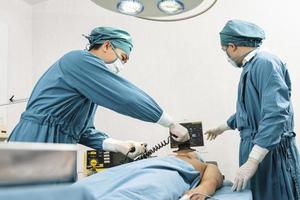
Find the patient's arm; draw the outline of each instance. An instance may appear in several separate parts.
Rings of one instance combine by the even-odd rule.
[[[184,151],[179,151],[176,156],[181,159],[191,164],[195,169],[199,171],[202,176],[200,183],[197,187],[193,189],[188,191],[186,194],[195,194],[191,199],[194,200],[200,200],[205,199],[205,196],[201,195],[196,195],[197,192],[198,193],[209,195],[211,195],[215,193],[216,189],[220,187],[222,185],[223,181],[223,177],[219,170],[217,166],[210,164],[202,163],[194,152]]]
[[[221,186],[223,182],[223,178],[219,170],[216,165],[211,164],[207,164],[206,168],[202,176],[200,183],[197,187],[193,189],[188,191],[187,194],[194,194],[191,199],[192,200],[200,200],[205,199],[205,196],[201,195],[197,195],[197,193],[209,195],[213,195],[215,193],[216,189],[220,187]]]

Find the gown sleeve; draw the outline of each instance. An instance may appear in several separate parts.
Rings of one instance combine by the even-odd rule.
[[[68,84],[75,89],[82,95],[89,99],[96,104],[115,111],[121,114],[125,115],[148,122],[158,122],[163,112],[160,106],[148,95],[143,91],[123,78],[113,73],[107,69],[104,63],[98,58],[87,52],[81,51],[85,53],[71,53],[64,56],[60,61],[61,70]]]
[[[232,129],[233,129],[233,130],[237,128],[236,118],[236,114],[234,113],[235,114],[231,115],[227,121],[227,125]]]
[[[93,111],[92,117],[89,120],[87,129],[84,131],[80,138],[80,139],[79,143],[86,146],[93,148],[97,150],[103,150],[103,142],[107,137],[108,139],[108,135],[96,129],[95,130],[94,121],[94,117],[96,110],[96,106]]]
[[[261,147],[266,148],[270,150],[277,145],[280,141],[283,134],[285,130],[287,121],[289,116],[290,100],[290,93],[289,88],[285,82],[285,78],[287,71],[285,67],[280,61],[272,59],[258,59],[253,71],[254,82],[259,94],[261,103],[261,108],[260,113],[261,119],[258,128],[258,132],[254,139],[254,143]]]

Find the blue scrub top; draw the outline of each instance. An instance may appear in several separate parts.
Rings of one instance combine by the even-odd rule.
[[[115,111],[121,114],[148,122],[157,122],[160,118],[163,112],[159,105],[148,95],[143,91],[128,81],[107,69],[103,61],[89,52],[84,50],[76,50],[66,54],[50,67],[37,83],[32,93],[26,108],[26,111],[22,114],[21,119],[10,136],[9,141],[47,142],[56,143],[80,143],[96,149],[102,149],[102,141],[109,136],[95,129],[94,124],[94,116],[98,105]]]
[[[293,118],[294,114],[291,99],[291,83],[288,71],[284,63],[282,63],[280,59],[270,53],[262,51],[258,51],[258,53],[248,62],[244,66],[240,79],[238,91],[238,97],[236,109],[236,113],[230,117],[227,123],[233,129],[238,129],[241,133],[241,138],[251,138],[253,143],[270,150],[276,146],[280,141],[283,135],[293,136],[294,126]]]
[[[294,114],[291,99],[291,83],[288,71],[285,64],[276,56],[267,52],[262,51],[258,51],[254,57],[245,64],[240,79],[238,90],[238,96],[236,108],[236,113],[231,116],[227,122],[232,129],[239,129],[241,138],[239,156],[240,166],[246,162],[252,149],[255,144],[271,150],[260,164],[256,173],[252,178],[249,185],[253,193],[253,200],[267,200],[265,199],[280,200],[286,199],[293,200],[300,199],[300,159],[298,150],[295,143],[294,122]]]

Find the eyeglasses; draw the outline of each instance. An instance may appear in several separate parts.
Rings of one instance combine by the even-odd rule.
[[[116,50],[114,46],[111,44],[112,49],[118,59],[124,64],[129,60],[128,56],[125,54],[123,54],[119,55]]]
[[[222,46],[221,50],[222,48],[222,51],[226,52],[228,47],[229,46]]]
[[[237,47],[236,44],[232,43],[228,43],[227,45],[221,47],[221,49],[225,52],[227,52],[227,50],[229,46],[233,47]]]

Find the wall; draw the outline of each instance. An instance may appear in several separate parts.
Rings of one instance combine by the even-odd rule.
[[[7,101],[7,96],[6,98],[7,90],[7,69],[8,49],[8,28],[6,24],[0,21],[0,68],[0,102],[4,102]],[[3,126],[4,125],[7,123],[7,111],[6,107],[0,107],[0,127],[3,129],[5,129],[5,127],[2,128],[1,125]],[[5,134],[4,139],[6,136]],[[1,136],[1,132],[0,134]]]
[[[1,91],[1,103],[7,103],[9,98],[14,94],[16,99],[28,97],[32,88],[32,25],[32,7],[23,1],[17,0],[4,0],[0,2],[0,22],[7,30],[8,40],[1,42],[0,46],[5,45],[7,46],[7,52],[6,54],[7,60],[6,64],[7,68],[5,76],[6,91]],[[25,104],[17,104],[15,105],[7,106],[6,109],[7,113],[5,117],[9,132],[13,129],[18,120],[21,113],[24,110]],[[5,67],[2,64],[0,67]]]
[[[134,39],[134,49],[126,69],[121,75],[127,78],[150,94],[178,121],[185,121],[202,120],[205,130],[225,122],[228,116],[234,112],[240,70],[234,68],[228,64],[220,47],[218,34],[228,19],[236,18],[253,21],[264,28],[267,34],[265,45],[277,53],[288,62],[290,72],[293,83],[293,97],[296,116],[296,130],[300,130],[300,94],[300,74],[298,50],[300,46],[299,34],[300,28],[298,20],[300,16],[298,9],[299,5],[298,1],[286,0],[283,5],[282,1],[260,0],[247,1],[233,0],[219,1],[214,8],[207,13],[197,18],[187,21],[172,23],[155,23],[113,13],[96,6],[91,1],[71,0],[51,0],[33,6],[33,75],[35,82],[51,64],[66,52],[75,49],[83,49],[87,41],[80,35],[83,33],[88,34],[91,29],[97,26],[113,26],[122,28],[130,32]],[[96,117],[96,126],[100,129],[119,139],[133,139],[148,142],[149,146],[167,137],[168,129],[124,117],[100,107]],[[206,147],[201,149],[208,160],[217,160],[222,171],[228,179],[233,179],[238,165],[238,149],[239,137],[237,131],[231,131],[212,142],[205,141]],[[160,151],[160,155],[165,155],[168,151]]]

